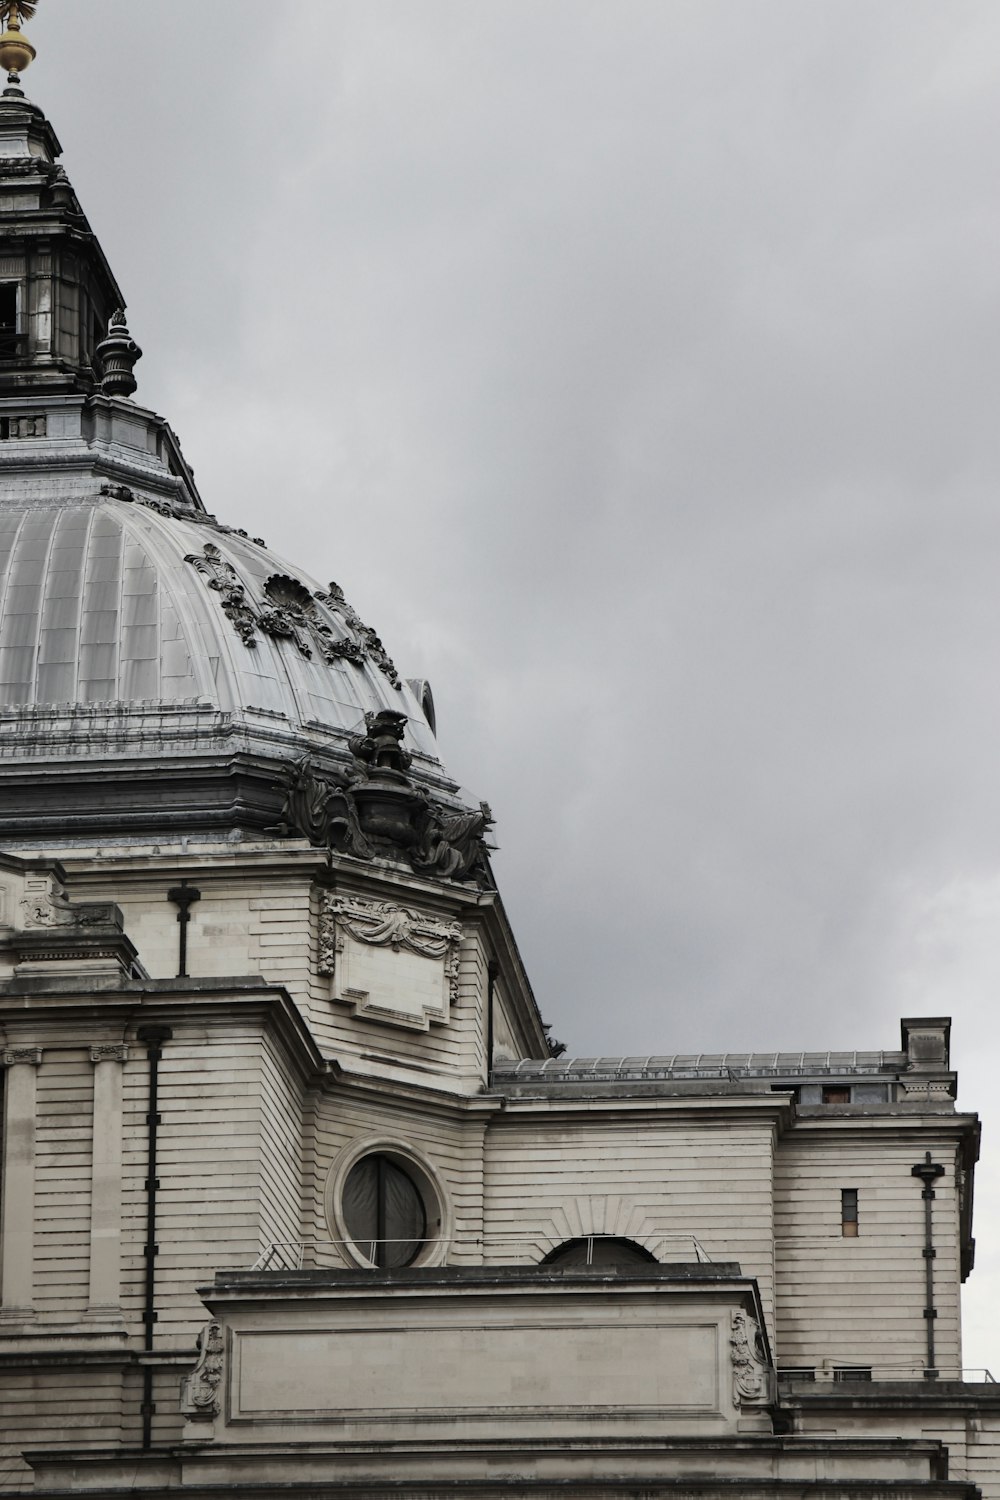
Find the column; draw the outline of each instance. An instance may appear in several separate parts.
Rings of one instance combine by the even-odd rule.
[[[89,1051],[94,1067],[93,1143],[92,1148],[92,1195],[90,1241],[88,1320],[121,1322],[121,1299],[122,1157],[123,1089],[122,1065],[127,1059],[128,1051],[125,1045],[94,1045]]]
[[[37,1070],[42,1061],[42,1049],[34,1047],[16,1047],[5,1050],[3,1167],[2,1190],[0,1197],[0,1241],[3,1245],[0,1266],[0,1319],[4,1322],[22,1322],[33,1317],[35,1202],[35,1155]]]

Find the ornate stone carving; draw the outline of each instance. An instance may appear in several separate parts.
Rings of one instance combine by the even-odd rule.
[[[551,1036],[551,1025],[543,1022],[543,1031],[550,1058],[557,1058],[563,1055],[567,1049],[567,1044],[560,1040]]]
[[[54,926],[57,921],[57,914],[52,905],[39,901],[35,898],[23,897],[20,903],[23,929]]]
[[[408,1026],[426,1027],[428,1020],[447,1021],[449,1007],[458,1001],[460,950],[463,929],[458,921],[447,921],[389,902],[372,902],[327,893],[321,910],[317,968],[335,979],[334,997],[355,1005],[359,1013]],[[411,954],[438,963],[438,979],[428,980],[422,964],[371,963],[350,946],[352,941],[364,948],[384,948],[397,955]]]
[[[379,856],[408,862],[415,871],[445,879],[489,881],[486,836],[493,823],[489,805],[482,803],[477,811],[445,806],[414,785],[406,773],[412,759],[401,743],[405,717],[388,710],[367,717],[366,734],[354,736],[349,743],[355,758],[354,774],[319,767],[309,756],[288,767],[281,822],[275,832],[303,834],[315,846],[369,860]]]
[[[305,636],[312,633],[310,615],[315,613],[315,604],[309,591],[296,580],[285,575],[273,575],[265,581],[264,593],[269,603],[259,613],[260,628],[272,636],[292,640],[302,654],[308,658],[312,657],[312,646]]]
[[[735,1405],[767,1403],[770,1393],[769,1371],[762,1332],[755,1318],[744,1310],[736,1310],[732,1312],[730,1342],[733,1373],[733,1397]]]
[[[494,822],[489,804],[481,802],[478,811],[446,809],[428,800],[424,801],[420,840],[411,857],[414,869],[421,873],[433,874],[448,879],[465,880],[485,862],[485,837]]]
[[[257,621],[254,612],[247,601],[245,589],[240,582],[235,570],[213,543],[206,543],[202,555],[188,554],[185,558],[206,580],[209,588],[219,592],[223,611],[247,647],[255,648],[257,644],[255,629]]]
[[[402,686],[397,670],[376,633],[362,621],[351,605],[347,602],[342,589],[334,582],[330,582],[327,592],[317,592],[315,597],[342,620],[355,639],[350,643],[354,654],[349,654],[343,643],[337,643],[337,654],[353,661],[362,661],[369,657],[397,690]]]
[[[135,492],[127,485],[109,482],[102,482],[99,493],[103,497],[112,498],[127,503],[134,503],[136,499]]]
[[[338,928],[335,914],[330,908],[326,897],[320,910],[317,949],[317,971],[319,975],[331,977],[335,975],[338,950],[342,952],[342,940]]]
[[[382,710],[377,713],[368,712],[365,717],[366,734],[352,736],[349,741],[349,747],[356,760],[365,768],[365,774],[388,773],[403,778],[412,763],[412,757],[402,746],[407,718],[405,714],[390,710]]]
[[[77,927],[116,926],[116,909],[113,903],[71,903],[62,890],[54,886],[47,878],[36,890],[29,890],[20,903],[23,930]]]
[[[246,645],[255,648],[259,631],[277,640],[289,640],[307,660],[317,652],[328,665],[346,659],[360,665],[370,655],[376,660],[374,653],[349,635],[340,640],[321,615],[315,598],[298,579],[282,574],[273,574],[265,582],[263,588],[264,600],[257,605],[251,601],[235,569],[213,543],[206,543],[202,555],[190,554],[184,559],[199,571],[211,588],[220,594],[223,610]],[[185,518],[210,524],[221,532],[241,536],[259,546],[265,545],[261,538],[249,538],[244,530],[222,526],[212,516],[192,514]]]
[[[125,1063],[128,1059],[128,1046],[123,1044],[97,1044],[90,1047],[90,1058],[92,1063],[96,1064],[107,1061]]]
[[[307,756],[288,769],[282,815],[284,832],[290,828],[308,838],[311,844],[364,859],[372,859],[376,853],[361,829],[349,779],[330,770],[320,777],[311,758]]]
[[[107,336],[97,347],[95,354],[101,378],[100,383],[104,392],[110,395],[131,396],[138,387],[133,372],[134,366],[142,356],[142,352],[128,330],[124,310],[118,307],[112,315],[109,323]]]
[[[266,549],[266,543],[262,537],[250,537],[245,529],[232,527],[221,522],[212,514],[193,508],[190,503],[160,499],[136,493],[127,485],[109,482],[103,482],[100,489],[101,496],[118,500],[127,503],[136,503],[170,519],[180,519],[192,524],[206,526],[224,535],[236,535],[253,542],[256,546]],[[44,417],[35,419],[37,429],[34,435],[45,436]],[[8,436],[30,436],[30,433],[15,434],[12,430]],[[0,440],[4,435],[2,422],[0,418]],[[39,429],[38,423],[43,424]]]
[[[2,1057],[4,1067],[11,1067],[21,1064],[25,1064],[35,1067],[41,1067],[43,1056],[43,1051],[40,1047],[24,1046],[4,1049]]]
[[[328,898],[327,909],[359,941],[375,946],[388,946],[397,952],[406,949],[426,957],[441,958],[452,952],[463,936],[461,926],[457,921],[445,922],[387,902],[369,903],[357,899],[334,897]]]
[[[322,618],[314,597],[301,582],[286,575],[273,575],[265,581],[264,592],[268,604],[260,611],[260,628],[274,636],[291,639],[304,656],[311,659],[314,648],[329,665],[344,659],[359,663],[365,661],[365,653],[356,641],[348,637],[339,640]]]
[[[197,1342],[198,1360],[193,1370],[186,1378],[182,1386],[181,1409],[191,1420],[210,1420],[220,1413],[220,1393],[224,1364],[224,1342],[220,1325],[214,1321],[206,1325],[199,1334]]]

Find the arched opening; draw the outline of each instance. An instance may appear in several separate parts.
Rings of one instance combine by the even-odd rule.
[[[543,1265],[560,1269],[579,1268],[593,1268],[611,1270],[627,1270],[651,1263],[656,1263],[656,1258],[642,1246],[628,1238],[606,1235],[593,1235],[569,1240],[551,1250],[542,1260]]]

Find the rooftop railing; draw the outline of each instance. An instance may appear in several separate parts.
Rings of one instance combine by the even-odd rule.
[[[486,1236],[456,1236],[446,1241],[434,1240],[434,1245],[448,1245],[448,1264],[495,1266],[503,1265],[541,1266],[549,1252],[565,1244],[584,1250],[583,1258],[578,1263],[586,1267],[595,1264],[595,1252],[608,1245],[611,1236],[593,1235],[567,1238],[541,1235],[519,1236],[499,1234]],[[411,1238],[370,1240],[307,1239],[269,1243],[250,1267],[253,1271],[335,1268],[345,1262],[354,1267],[360,1254],[375,1268],[380,1260],[390,1260],[391,1256],[378,1254],[395,1246],[416,1251],[415,1241]],[[712,1259],[694,1235],[660,1237],[654,1246],[655,1258],[649,1263],[711,1263]]]

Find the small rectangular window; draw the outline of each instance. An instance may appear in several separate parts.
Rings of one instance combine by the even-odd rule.
[[[841,1189],[841,1224],[843,1237],[858,1237],[858,1189]]]
[[[849,1383],[870,1382],[872,1378],[872,1367],[857,1367],[834,1368],[833,1375],[833,1381],[839,1383]]]
[[[779,1379],[784,1381],[815,1382],[816,1374],[814,1367],[784,1367],[779,1370]]]
[[[822,1103],[827,1104],[851,1104],[851,1091],[850,1086],[824,1086],[822,1093]]]
[[[16,283],[6,282],[0,284],[0,359],[16,358],[19,343],[18,334],[18,289]]]

